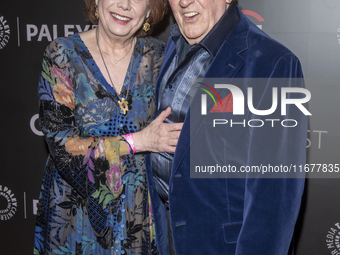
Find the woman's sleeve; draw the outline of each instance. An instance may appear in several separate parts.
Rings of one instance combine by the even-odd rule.
[[[38,92],[39,98],[39,115],[40,125],[45,137],[50,153],[50,163],[53,164],[63,178],[84,198],[89,199],[89,210],[93,217],[99,220],[97,228],[93,226],[98,233],[102,232],[103,224],[106,225],[106,219],[104,211],[107,210],[107,206],[113,199],[118,197],[123,189],[122,178],[124,170],[123,162],[119,156],[130,152],[125,140],[120,137],[95,137],[83,136],[81,130],[76,126],[75,111],[75,98],[74,94],[75,88],[73,80],[73,69],[70,65],[67,47],[59,46],[56,42],[52,42],[47,48],[44,55],[42,63],[42,70],[40,79]]]

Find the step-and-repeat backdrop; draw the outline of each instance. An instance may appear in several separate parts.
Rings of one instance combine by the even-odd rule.
[[[32,254],[35,220],[39,191],[45,162],[48,154],[44,139],[38,125],[38,109],[37,90],[40,68],[40,63],[44,49],[55,38],[69,35],[91,29],[92,25],[85,19],[84,11],[85,3],[81,0],[43,0],[30,1],[19,0],[15,1],[0,1],[0,97],[1,138],[0,167],[0,254]],[[312,115],[309,119],[309,134],[306,144],[308,163],[314,166],[308,178],[300,218],[296,227],[295,242],[297,255],[312,254],[340,254],[340,173],[318,174],[332,166],[336,168],[340,162],[340,104],[338,98],[340,94],[340,0],[297,0],[293,1],[253,0],[240,0],[239,4],[245,14],[261,29],[291,49],[300,59],[306,80],[306,86],[312,96],[308,106]],[[166,41],[173,21],[172,15],[168,15],[157,28],[154,35]]]

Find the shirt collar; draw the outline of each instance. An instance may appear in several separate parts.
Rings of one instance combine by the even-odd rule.
[[[211,30],[201,41],[201,42],[196,45],[198,47],[204,47],[208,51],[210,55],[215,56],[225,40],[231,33],[240,21],[240,17],[236,3],[233,1],[229,7],[225,12],[221,18],[215,25]],[[175,43],[180,39],[184,39],[180,32],[178,25],[174,24],[172,27],[170,37],[171,35]],[[195,48],[197,47],[192,47]]]

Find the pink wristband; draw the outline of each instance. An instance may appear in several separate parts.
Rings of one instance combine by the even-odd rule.
[[[133,151],[135,154],[136,152],[136,151],[133,138],[133,134],[127,134],[126,133],[125,138],[128,143],[130,147]]]

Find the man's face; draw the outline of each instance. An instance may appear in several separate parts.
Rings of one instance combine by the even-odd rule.
[[[225,11],[228,7],[232,0],[169,0],[170,5],[172,9],[174,16],[179,26],[181,32],[184,37],[190,45],[198,44],[210,31],[223,15]]]

